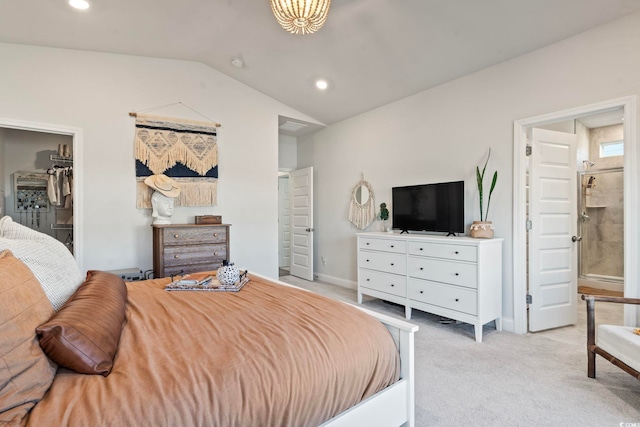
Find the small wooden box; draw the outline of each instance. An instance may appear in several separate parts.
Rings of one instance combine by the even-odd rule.
[[[196,216],[195,219],[195,223],[198,224],[220,224],[222,223],[222,219],[221,215],[204,215],[202,216]]]

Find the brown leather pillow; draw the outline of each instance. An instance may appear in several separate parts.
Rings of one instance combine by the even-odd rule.
[[[126,286],[120,277],[111,273],[99,271],[88,271],[86,280],[51,319],[36,329],[42,349],[55,362],[78,373],[109,375],[113,366],[113,360],[117,350],[125,316],[127,293]]]

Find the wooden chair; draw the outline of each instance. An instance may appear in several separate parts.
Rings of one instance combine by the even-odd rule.
[[[640,299],[590,295],[582,295],[582,299],[586,301],[587,307],[587,340],[588,362],[588,377],[595,378],[596,365],[595,367],[596,354],[598,354],[616,366],[620,368],[634,377],[640,380],[640,371],[629,365],[632,364],[637,368],[640,364],[640,352],[631,356],[627,355],[622,355],[615,348],[610,348],[600,340],[596,344],[595,309],[595,301],[628,304],[640,304]],[[618,338],[623,344],[627,339],[630,345],[635,346],[640,342],[640,336],[633,334],[633,332],[623,326],[599,325],[599,333],[604,333],[602,327],[606,328],[610,331],[615,332],[621,332],[622,339]],[[610,352],[617,354],[618,356],[613,356]]]

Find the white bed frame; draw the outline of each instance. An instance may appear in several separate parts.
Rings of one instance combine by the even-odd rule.
[[[396,427],[400,426],[415,427],[415,410],[414,391],[415,387],[414,354],[415,347],[414,340],[414,334],[420,327],[404,320],[398,319],[351,304],[349,304],[379,320],[393,333],[398,332],[397,343],[401,360],[400,371],[400,379],[395,383],[324,423],[319,427],[351,427],[356,426],[379,427]],[[255,273],[251,274],[283,285],[305,290],[296,286]]]

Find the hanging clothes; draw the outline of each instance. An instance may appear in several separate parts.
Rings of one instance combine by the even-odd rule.
[[[47,194],[51,205],[57,207],[72,208],[72,167],[63,167],[55,166],[47,171],[49,175],[47,182]]]

